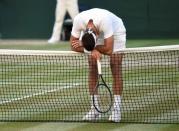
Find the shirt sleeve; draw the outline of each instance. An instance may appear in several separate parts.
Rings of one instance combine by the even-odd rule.
[[[75,17],[73,24],[72,31],[71,30],[71,35],[77,38],[80,38],[81,30],[81,23],[82,25],[81,21],[79,17]]]
[[[104,39],[108,38],[112,36],[114,32],[113,29],[113,25],[111,24],[113,24],[111,20],[110,21],[110,17],[109,19],[108,17],[104,19],[101,23],[101,30],[103,31],[104,35]]]

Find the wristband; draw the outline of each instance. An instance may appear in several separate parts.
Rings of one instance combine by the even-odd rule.
[[[84,53],[89,54],[92,52],[90,51],[89,51],[84,48]]]

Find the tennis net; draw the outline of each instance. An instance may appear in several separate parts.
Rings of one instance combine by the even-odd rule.
[[[88,88],[88,77],[89,69],[88,58],[90,54],[86,54],[69,51],[50,51],[28,50],[10,50],[0,49],[0,122],[11,121],[62,121],[83,122],[83,116],[89,111],[91,104],[90,96]],[[123,87],[122,96],[121,115],[122,117],[121,122],[138,123],[179,123],[179,46],[175,45],[173,46],[150,47],[142,48],[129,48],[118,52],[118,54],[123,54],[122,67],[122,73]],[[109,56],[102,56],[102,70],[105,81],[109,86],[112,91],[112,78],[110,66],[110,60]],[[108,118],[112,111],[109,112],[102,114],[100,118],[94,121],[97,122],[108,122]]]

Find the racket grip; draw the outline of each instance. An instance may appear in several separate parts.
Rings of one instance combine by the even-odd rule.
[[[97,63],[98,73],[99,75],[103,74],[101,72],[101,63],[99,59],[97,59]]]

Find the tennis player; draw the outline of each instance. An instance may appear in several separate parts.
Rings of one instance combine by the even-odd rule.
[[[100,116],[101,118],[101,114],[97,112],[93,105],[92,97],[93,93],[93,90],[96,85],[97,80],[98,78],[97,71],[97,67],[96,60],[101,58],[101,54],[108,55],[110,56],[110,61],[111,69],[113,77],[113,85],[114,101],[112,111],[110,116],[109,117],[109,121],[118,122],[120,122],[121,118],[121,97],[123,84],[122,81],[122,74],[121,70],[122,62],[122,55],[114,53],[125,48],[126,42],[126,30],[122,20],[114,14],[104,9],[95,8],[93,9],[87,10],[82,12],[75,17],[72,29],[70,41],[72,50],[74,51],[87,53],[91,53],[91,55],[89,55],[89,90],[91,97],[91,108],[88,113],[84,116],[83,120],[89,120],[87,121],[99,119]],[[95,105],[98,105],[98,94],[95,94],[94,99]],[[82,36],[81,32],[83,32]]]

